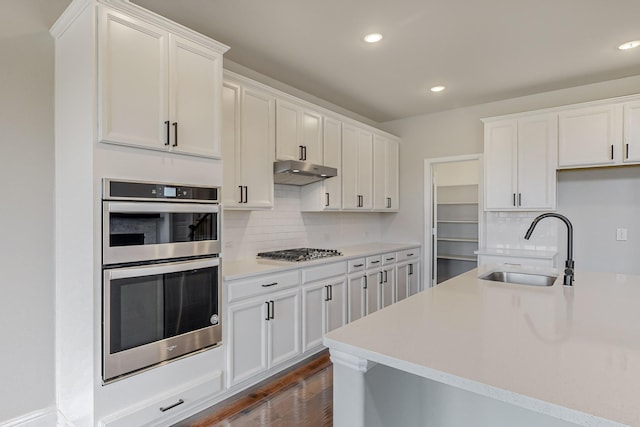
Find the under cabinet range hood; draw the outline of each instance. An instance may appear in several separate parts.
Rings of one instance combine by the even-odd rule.
[[[337,169],[330,167],[320,165],[316,165],[301,161],[288,160],[284,161],[278,161],[274,162],[274,183],[279,184],[295,185],[302,186],[328,178],[337,176]]]

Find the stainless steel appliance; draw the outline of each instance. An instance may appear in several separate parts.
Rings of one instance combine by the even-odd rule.
[[[279,184],[296,185],[301,186],[333,177],[337,176],[337,169],[326,166],[312,164],[301,160],[306,160],[306,148],[300,153],[304,153],[304,158],[301,157],[300,161],[292,160],[278,161],[274,163],[274,183]]]
[[[104,179],[103,199],[103,381],[108,382],[133,373],[221,343],[221,283],[219,230],[220,226],[218,198],[221,190],[217,187],[201,187]]]
[[[342,256],[342,253],[337,250],[331,249],[301,248],[296,248],[294,249],[289,249],[267,252],[262,252],[257,255],[260,258],[275,260],[299,262],[300,261],[307,261],[315,259],[338,256]]]

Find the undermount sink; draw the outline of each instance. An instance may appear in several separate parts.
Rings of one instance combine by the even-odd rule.
[[[506,271],[491,271],[478,277],[479,279],[516,284],[521,284],[535,286],[551,286],[556,280],[558,276],[540,274]]]

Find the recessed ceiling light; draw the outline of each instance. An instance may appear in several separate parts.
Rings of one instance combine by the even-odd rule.
[[[374,43],[379,42],[383,38],[382,34],[378,33],[369,33],[371,34],[367,34],[364,38],[364,42],[365,41],[369,43]]]
[[[445,86],[439,85],[437,86],[435,86],[430,89],[433,92],[440,92],[444,90],[445,90]]]
[[[626,50],[635,48],[639,46],[640,46],[640,40],[633,40],[635,41],[630,41],[622,44],[618,46],[618,49],[621,50]]]

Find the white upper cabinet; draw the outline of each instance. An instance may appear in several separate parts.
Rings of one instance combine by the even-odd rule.
[[[278,98],[276,110],[276,160],[297,160],[306,161],[315,164],[322,164],[323,158],[322,148],[323,144],[322,133],[322,115],[304,107],[279,99]]]
[[[370,131],[345,123],[342,129],[342,209],[364,210],[373,208],[372,200],[373,176],[372,172],[373,160],[373,135]]]
[[[100,141],[208,157],[220,157],[220,106],[222,75],[222,55],[213,50],[145,22],[101,7],[98,50],[99,116],[98,137]]]
[[[605,104],[597,106],[567,110],[559,113],[559,139],[558,162],[560,168],[599,166],[613,165],[620,162],[622,158],[622,132],[620,106],[611,104]]]
[[[485,169],[485,210],[552,210],[556,209],[557,119],[555,114],[547,114],[516,119],[510,119],[499,121],[490,121],[485,123]]]
[[[373,138],[373,209],[381,211],[397,211],[399,206],[398,199],[399,187],[398,189],[399,159],[399,154],[398,143],[380,135],[375,134]]]
[[[624,144],[623,162],[640,162],[640,101],[625,103],[624,106]]]
[[[223,109],[222,144],[224,161],[223,170],[223,204],[225,208],[236,209],[267,209],[273,207],[274,194],[273,171],[275,133],[274,128],[275,99],[273,95],[259,89],[225,80],[223,87]]]

